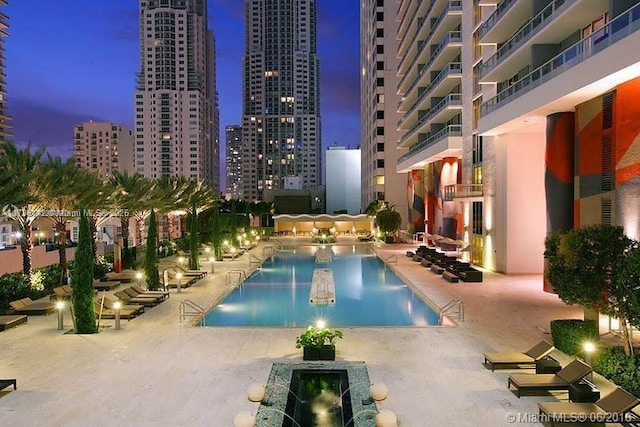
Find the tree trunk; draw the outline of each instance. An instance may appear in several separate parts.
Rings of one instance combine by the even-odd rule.
[[[66,221],[62,220],[63,221],[56,221],[54,226],[54,230],[58,233],[58,242],[59,264],[61,269],[60,278],[60,285],[67,285],[68,283],[67,267],[66,248],[67,235],[66,234]]]
[[[31,290],[32,262],[32,254],[33,244],[31,238],[31,234],[28,229],[24,229],[20,231],[23,233],[23,237],[21,240],[21,249],[23,261],[23,274],[25,275],[29,291]]]
[[[93,216],[89,216],[88,218],[90,227],[91,237],[92,251],[94,256],[94,260],[97,261],[97,221],[95,217]]]
[[[626,318],[620,318],[619,321],[622,334],[623,346],[625,355],[629,357],[633,354],[633,350],[631,342],[631,335],[629,331],[629,326]]]
[[[123,241],[121,254],[122,266],[123,269],[129,269],[131,266],[131,257],[129,253],[129,245],[128,241],[129,233],[129,222],[130,216],[125,216],[120,218],[121,224],[121,232]]]

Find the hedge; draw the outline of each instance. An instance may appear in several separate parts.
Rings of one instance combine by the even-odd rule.
[[[550,326],[554,345],[557,349],[569,355],[574,356],[578,355],[583,356],[583,347],[584,343],[589,341],[596,342],[599,340],[599,334],[597,322],[590,320],[568,319],[552,320]]]
[[[596,353],[593,362],[593,367],[595,371],[624,389],[640,398],[640,353],[627,358],[622,347],[614,347],[612,348],[606,348]]]

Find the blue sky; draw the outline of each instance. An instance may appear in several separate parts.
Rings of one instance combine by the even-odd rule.
[[[47,147],[52,154],[68,157],[72,154],[72,125],[91,119],[121,123],[133,128],[133,104],[135,85],[135,73],[138,69],[138,0],[11,0],[3,12],[9,17],[9,38],[5,39],[8,108],[12,121],[14,142]],[[354,147],[359,146],[359,0],[318,0],[318,43],[321,79],[321,108],[324,146],[334,143]],[[241,67],[244,45],[244,0],[209,0],[209,27],[215,32],[217,51],[217,79],[220,98],[221,140],[224,140],[224,126],[241,122],[242,106]]]

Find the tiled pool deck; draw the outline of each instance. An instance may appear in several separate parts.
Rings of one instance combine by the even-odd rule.
[[[231,426],[235,415],[241,411],[257,412],[258,404],[247,401],[246,388],[254,382],[266,382],[274,362],[301,362],[301,350],[295,348],[295,338],[302,329],[276,328],[202,328],[189,326],[179,321],[179,306],[186,298],[206,307],[227,292],[226,271],[240,269],[249,270],[249,257],[245,255],[236,260],[216,263],[214,273],[179,294],[174,291],[167,301],[130,322],[122,321],[122,330],[114,330],[112,321],[104,321],[100,333],[93,335],[74,335],[58,331],[56,315],[29,317],[28,323],[0,333],[0,378],[18,378],[18,390],[0,392],[0,426]],[[389,390],[388,399],[378,403],[378,409],[392,409],[397,415],[401,426],[487,426],[536,425],[537,402],[566,398],[566,393],[518,398],[506,388],[509,370],[492,372],[482,366],[482,354],[487,351],[523,350],[547,336],[549,320],[581,317],[581,309],[564,305],[556,296],[542,292],[541,276],[508,276],[486,273],[484,283],[451,284],[405,257],[405,251],[415,247],[408,245],[383,245],[376,248],[382,258],[397,254],[398,264],[392,267],[437,305],[442,306],[454,297],[463,300],[467,318],[457,327],[397,328],[342,328],[344,337],[337,346],[338,360],[365,361],[371,382],[385,382]],[[605,395],[611,386],[596,376],[599,387]],[[71,329],[71,320],[67,311],[64,326]],[[568,359],[556,351],[555,355],[564,363]],[[261,248],[256,248],[254,254],[261,257]],[[308,239],[299,238],[298,242],[308,244]]]

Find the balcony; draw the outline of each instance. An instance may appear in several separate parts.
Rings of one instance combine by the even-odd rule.
[[[504,106],[527,93],[589,59],[618,42],[635,33],[640,29],[640,3],[626,12],[620,15],[596,32],[581,40],[510,86],[482,105],[481,110],[481,118]],[[626,55],[608,55],[603,61],[610,66],[618,68],[617,72],[629,64],[639,61]],[[606,78],[611,72],[597,67],[591,71],[600,79]],[[574,89],[579,90],[586,86],[590,82],[584,82]],[[548,95],[555,99],[565,94],[552,93]],[[573,99],[573,105],[578,104],[578,99]],[[601,88],[601,92],[607,89]]]
[[[406,15],[401,22],[398,32],[401,41],[398,50],[398,56],[403,58],[414,53],[412,50],[416,47],[417,43],[415,43],[417,38],[424,33],[426,33],[427,24],[430,20],[429,17],[434,7],[436,2],[420,2],[417,10],[412,14],[413,18],[416,22],[417,27],[415,32],[408,43],[405,43],[410,39],[407,36],[408,29],[404,30],[403,29],[405,22]],[[426,11],[423,10],[427,3],[429,7]],[[410,19],[408,24],[410,26]]]
[[[461,94],[457,93],[448,95],[435,105],[403,134],[398,145],[399,148],[404,148],[412,143],[419,130],[424,128],[433,123],[445,123],[461,111],[462,107]],[[404,123],[408,125],[410,123]]]
[[[407,117],[415,112],[419,108],[424,107],[424,101],[432,97],[439,97],[444,96],[452,91],[460,83],[462,75],[461,66],[461,62],[454,62],[447,65],[429,84],[422,92],[419,96],[414,96],[417,92],[412,91],[410,95],[398,103],[398,111],[403,112],[403,105],[409,103],[413,98],[417,97],[403,117],[398,121],[398,127],[400,127]]]
[[[441,69],[454,60],[459,55],[462,43],[461,38],[461,33],[458,31],[450,31],[432,52],[426,64],[418,71],[412,66],[407,74],[402,77],[398,86],[399,93],[412,95],[411,94],[416,87],[422,84],[426,84],[430,71],[433,70]],[[405,85],[411,83],[407,89]]]
[[[541,31],[552,21],[578,0],[554,0],[541,11],[501,46],[494,55],[484,62],[480,68],[480,79],[484,81],[488,74],[493,70],[511,54],[533,37]],[[554,42],[562,40],[561,36],[556,36]],[[491,81],[499,81],[501,78],[492,78]],[[570,32],[575,31],[574,27],[566,30]]]
[[[448,185],[444,187],[444,201],[481,201],[484,197],[484,188],[483,184],[455,184],[453,185]]]
[[[515,0],[504,0],[479,28],[478,31],[481,43],[499,43],[515,32],[521,24],[530,18],[531,10],[531,1]]]
[[[423,55],[425,49],[429,47],[432,43],[430,43],[432,39],[439,40],[443,35],[458,24],[461,20],[462,8],[461,0],[449,0],[446,5],[443,11],[432,24],[430,31],[424,40],[421,46],[411,62],[407,67],[407,60],[412,55],[406,54],[399,62],[397,70],[399,75],[406,75]],[[410,48],[414,45],[419,45],[415,41]]]
[[[413,169],[420,168],[429,163],[444,157],[458,157],[462,152],[462,125],[449,125],[430,136],[425,140],[417,144],[397,159],[397,172],[402,173],[407,172]]]

